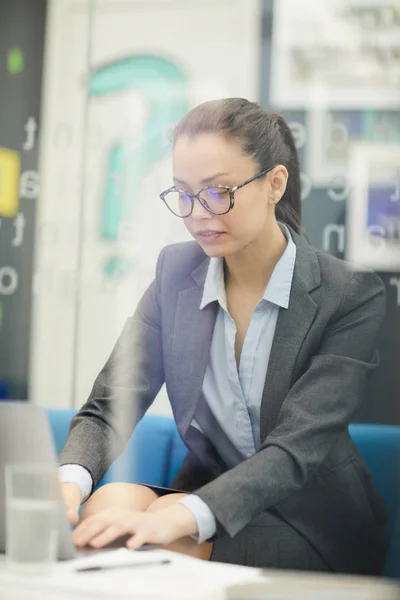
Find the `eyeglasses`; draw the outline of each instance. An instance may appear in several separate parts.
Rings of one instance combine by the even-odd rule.
[[[237,190],[263,176],[268,172],[274,168],[272,167],[264,170],[253,177],[236,186],[232,187],[220,185],[213,185],[201,190],[196,194],[191,194],[188,192],[178,189],[174,186],[162,192],[160,197],[170,211],[176,216],[180,218],[187,218],[192,214],[196,198],[204,208],[209,212],[216,215],[223,215],[229,212],[234,206],[235,202],[234,195]]]

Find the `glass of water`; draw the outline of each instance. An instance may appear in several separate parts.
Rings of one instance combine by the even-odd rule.
[[[46,465],[34,464],[15,464],[6,466],[6,558],[7,564],[11,570],[33,574],[42,574],[49,571],[57,556],[58,540],[57,513],[59,484],[55,470]]]

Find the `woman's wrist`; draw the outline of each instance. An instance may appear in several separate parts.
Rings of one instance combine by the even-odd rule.
[[[181,504],[174,504],[164,510],[168,511],[168,519],[173,523],[174,529],[178,535],[179,538],[184,537],[190,536],[194,536],[198,535],[198,528],[196,519],[192,512],[188,508]]]

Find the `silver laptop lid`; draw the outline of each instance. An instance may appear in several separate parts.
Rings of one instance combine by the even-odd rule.
[[[46,411],[43,407],[26,402],[0,402],[0,552],[5,552],[5,533],[6,529],[5,510],[5,467],[9,464],[33,462],[44,464],[56,469],[58,465],[54,444]],[[76,550],[72,542],[72,537],[60,491],[59,506],[59,559],[66,559],[76,557]]]

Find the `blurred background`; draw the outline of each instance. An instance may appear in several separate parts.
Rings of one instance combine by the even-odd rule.
[[[83,404],[124,323],[154,275],[156,258],[163,245],[188,239],[184,225],[165,210],[157,194],[172,184],[170,131],[188,109],[207,99],[237,96],[260,102],[263,107],[282,112],[290,123],[301,158],[304,229],[313,245],[376,270],[386,285],[388,308],[379,343],[381,360],[355,421],[400,424],[400,2],[354,0],[109,0],[0,0],[0,399],[26,399],[50,407],[77,408]],[[151,409],[152,413],[171,414],[164,389]]]

